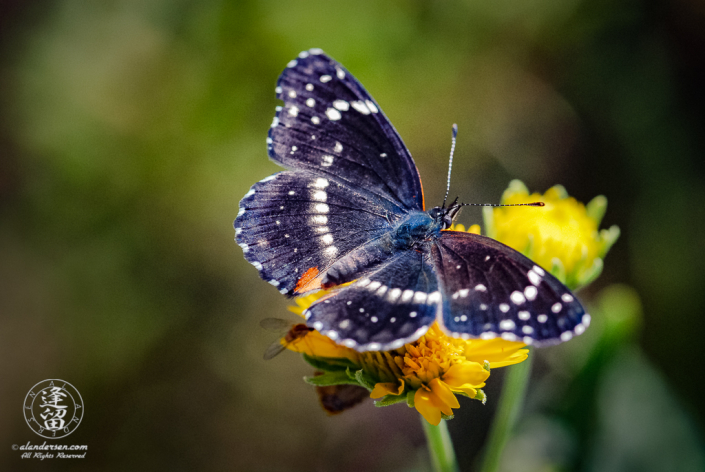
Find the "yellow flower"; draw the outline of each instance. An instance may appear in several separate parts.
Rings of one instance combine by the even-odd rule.
[[[484,394],[481,390],[490,374],[490,369],[520,363],[528,357],[528,351],[523,343],[512,342],[499,338],[489,340],[452,338],[444,334],[438,325],[434,323],[424,336],[393,351],[373,351],[360,353],[349,348],[338,344],[315,330],[287,345],[288,349],[305,354],[308,360],[327,373],[306,380],[318,386],[345,383],[360,385],[371,390],[371,399],[382,399],[375,404],[382,406],[405,401],[416,408],[429,423],[438,425],[443,415],[452,416],[452,409],[460,407],[455,394],[459,394],[484,401]],[[296,299],[297,306],[289,309],[299,314],[314,301],[324,295],[324,291]]]
[[[513,180],[505,191],[500,202],[504,204],[526,203],[541,201],[545,203],[545,207],[486,207],[483,213],[487,236],[497,240],[519,251],[545,268],[572,289],[586,285],[599,275],[603,266],[603,259],[609,249],[619,236],[619,227],[613,226],[607,230],[598,230],[608,202],[604,196],[597,196],[586,206],[567,194],[564,188],[557,184],[542,195],[537,193],[530,194],[525,185],[521,181]]]

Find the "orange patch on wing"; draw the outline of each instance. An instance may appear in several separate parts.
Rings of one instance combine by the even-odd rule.
[[[422,182],[419,176],[419,185],[420,183],[421,189],[422,207],[423,212],[424,210],[425,212],[425,196]],[[418,169],[417,167],[417,175],[419,175],[419,174]]]
[[[301,276],[297,283],[295,287],[295,292],[300,293],[311,290],[319,288],[321,282],[319,278],[317,281],[316,277],[319,275],[319,271],[317,267],[311,267]]]

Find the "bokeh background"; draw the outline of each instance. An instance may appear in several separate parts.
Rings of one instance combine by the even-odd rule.
[[[534,352],[532,379],[521,418],[500,465],[504,471],[703,471],[705,293],[702,271],[705,266],[705,6],[697,0],[308,1],[114,0],[100,2],[3,0],[0,7],[0,470],[429,471],[419,415],[402,405],[376,409],[370,402],[331,418],[320,410],[313,388],[300,380],[312,370],[291,352],[265,363],[261,355],[276,336],[258,327],[262,317],[287,317],[287,301],[259,278],[232,239],[238,201],[253,183],[278,170],[266,157],[265,137],[277,103],[273,86],[286,63],[304,49],[321,47],[355,74],[385,110],[417,160],[429,203],[442,200],[452,122],[460,126],[452,190],[467,202],[497,202],[511,178],[520,178],[535,192],[559,183],[584,202],[601,193],[610,199],[603,227],[619,224],[623,235],[609,254],[601,278],[579,293],[595,320],[587,333],[567,344]],[[24,423],[21,404],[29,388],[45,378],[64,378],[80,390],[86,406],[84,422],[59,444],[89,444],[86,460],[22,461],[10,445],[42,441]],[[501,387],[501,369],[491,375],[486,406],[466,400],[450,425],[462,470],[476,469]],[[466,210],[459,222],[480,222],[480,211]]]

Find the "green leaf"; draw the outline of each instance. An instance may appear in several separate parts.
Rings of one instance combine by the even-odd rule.
[[[414,398],[416,392],[415,390],[411,390],[407,392],[406,397],[406,401],[409,408],[413,408],[415,407],[415,403]]]
[[[310,377],[304,377],[304,381],[312,385],[319,386],[346,385],[361,385],[354,380],[350,379],[345,371],[337,371],[335,372],[328,372],[321,375]]]
[[[554,189],[558,195],[560,199],[565,199],[569,197],[569,195],[567,191],[563,185],[557,184],[552,187],[552,189]]]
[[[600,231],[600,235],[603,241],[604,245],[602,251],[602,257],[606,254],[619,237],[621,232],[618,226],[614,225],[608,229],[604,229]]]
[[[598,195],[591,200],[586,206],[586,210],[588,217],[596,221],[598,228],[606,211],[607,207],[607,198],[602,195]]]
[[[549,272],[560,281],[565,284],[566,280],[566,272],[565,267],[560,259],[554,257],[551,262],[552,262],[552,266]]]
[[[507,189],[503,193],[501,200],[502,203],[505,203],[507,199],[516,194],[521,194],[528,195],[530,192],[528,188],[521,180],[517,179],[513,179],[509,184]]]
[[[496,232],[494,224],[494,215],[492,207],[483,207],[482,210],[483,220],[485,231],[485,235],[491,238],[496,238]]]
[[[373,390],[376,383],[371,377],[362,370],[355,371],[355,378],[360,385],[366,388],[371,391]]]
[[[344,370],[350,367],[356,368],[357,366],[349,360],[345,358],[322,358],[306,355],[308,354],[302,353],[304,360],[315,368],[319,370],[327,371],[328,372]]]
[[[485,393],[482,389],[477,389],[477,393],[474,399],[477,400],[481,401],[483,405],[486,404],[487,398],[486,394]]]
[[[596,279],[601,273],[603,269],[603,262],[601,258],[595,258],[592,266],[583,271],[580,275],[577,281],[578,288],[584,287]]]
[[[387,395],[378,400],[374,401],[375,406],[382,407],[391,405],[407,401],[407,397],[404,393],[400,395]]]

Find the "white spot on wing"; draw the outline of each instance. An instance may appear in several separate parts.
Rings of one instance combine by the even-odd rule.
[[[322,157],[322,161],[321,165],[325,167],[327,167],[331,166],[334,160],[334,157],[330,155],[323,155]]]
[[[533,333],[534,329],[530,326],[527,325],[522,327],[522,332],[525,334],[529,335]]]
[[[319,203],[314,205],[314,210],[319,213],[328,213],[329,211],[329,207],[327,204],[321,203]]]
[[[557,313],[561,311],[562,307],[561,303],[557,302],[551,307],[551,311],[554,313]]]
[[[340,112],[337,110],[333,108],[328,108],[325,113],[329,120],[334,121],[340,120],[342,116]]]
[[[335,100],[333,103],[333,107],[341,111],[348,111],[350,106],[350,105],[347,101],[343,100]]]
[[[336,141],[334,149],[334,152],[338,153],[342,152],[343,148],[342,144],[341,143]]]
[[[312,197],[313,199],[317,201],[324,202],[327,200],[327,194],[325,191],[321,190],[317,190],[313,192]]]
[[[521,305],[521,304],[525,303],[526,299],[524,296],[524,294],[518,291],[515,291],[511,293],[510,298],[513,303],[517,305]]]
[[[294,116],[295,117],[297,116],[299,111],[298,107],[294,106],[291,106],[288,112],[290,116]]]
[[[314,180],[313,186],[320,189],[326,188],[329,184],[328,180],[324,178],[317,178],[315,182]]]
[[[313,84],[309,83],[305,86],[305,87],[307,91],[313,91],[314,87]]]
[[[320,125],[320,118],[316,116],[311,117],[311,123],[318,125],[319,123]]]
[[[328,245],[332,244],[334,239],[332,235],[330,233],[321,237],[321,240],[324,244]]]
[[[348,320],[344,320],[339,323],[339,327],[342,329],[347,329],[350,323],[350,321]]]
[[[527,274],[528,277],[530,282],[534,285],[539,285],[541,281],[541,276],[533,270],[529,270]]]
[[[333,79],[332,78],[330,75],[322,75],[319,80],[323,83],[326,83]]]
[[[338,78],[339,79],[341,80],[345,78],[345,72],[341,69],[337,67],[336,68],[336,74]]]
[[[524,292],[526,299],[532,301],[537,297],[538,291],[536,287],[532,285],[528,285],[530,286],[525,287]]]
[[[312,217],[312,222],[315,224],[327,224],[328,218],[325,216],[320,215],[316,215]]]
[[[572,295],[568,293],[564,293],[561,298],[564,302],[569,303],[573,301],[574,299]]]
[[[296,98],[297,95],[295,91],[294,90],[290,90],[288,94],[290,98]]]
[[[529,320],[530,318],[530,312],[526,311],[519,311],[517,315],[520,320]]]
[[[477,284],[474,289],[477,291],[484,292],[488,291],[487,290],[487,288],[482,284]]]
[[[309,107],[314,107],[315,105],[315,99],[311,98],[308,98],[305,103]]]
[[[251,264],[259,271],[261,271],[263,268],[262,264],[259,262],[256,261]]]
[[[506,313],[510,310],[510,306],[509,305],[505,303],[501,303],[499,306],[500,311]]]
[[[279,281],[273,279],[269,281],[270,284],[276,287],[279,286]]]
[[[535,265],[533,268],[534,271],[541,276],[543,276],[545,275],[545,271],[541,268],[539,266]]]
[[[354,109],[363,114],[366,115],[370,114],[370,110],[369,109],[364,102],[360,101],[354,101],[350,103]]]
[[[440,302],[441,298],[441,295],[439,291],[435,291],[428,296],[427,302],[428,304],[432,304]]]
[[[405,290],[402,295],[401,300],[402,302],[406,303],[410,301],[413,297],[414,295],[414,291],[412,290]]]
[[[499,328],[502,330],[507,331],[515,329],[515,324],[513,320],[508,319],[506,320],[502,320],[499,324]]]
[[[324,253],[331,257],[337,254],[338,250],[336,246],[330,246],[324,250]]]
[[[378,109],[374,103],[368,100],[366,100],[365,103],[370,111],[373,113],[378,113],[379,110]]]
[[[539,314],[541,315],[538,315],[537,319],[539,323],[544,323],[548,320],[548,316],[544,314]]]
[[[560,336],[560,339],[565,342],[565,341],[569,341],[573,337],[573,333],[569,331],[565,331],[567,332],[563,332]]]

